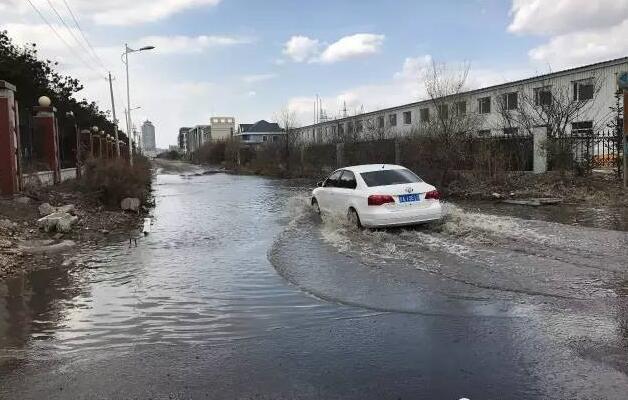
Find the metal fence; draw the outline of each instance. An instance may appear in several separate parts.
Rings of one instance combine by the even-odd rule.
[[[621,162],[622,137],[621,133],[613,130],[595,132],[593,131],[578,132],[568,136],[560,138],[548,138],[548,165],[551,170],[565,169],[570,170],[590,169],[595,168],[616,169],[620,168]]]

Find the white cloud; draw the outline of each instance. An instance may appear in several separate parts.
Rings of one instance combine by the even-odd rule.
[[[554,69],[561,69],[625,56],[628,52],[628,19],[618,25],[607,28],[571,33],[554,37],[547,43],[532,49],[529,53],[532,60],[550,65]]]
[[[560,34],[612,26],[626,19],[628,15],[628,0],[513,0],[511,11],[513,19],[508,28],[510,32],[522,34]]]
[[[135,0],[131,1],[125,0],[73,0],[67,2],[85,26],[88,22],[100,25],[108,25],[127,26],[154,22],[165,19],[171,16],[184,11],[202,7],[213,7],[219,4],[222,0]],[[26,1],[20,0],[0,0],[8,5],[6,9],[18,14],[33,13],[32,9]],[[33,0],[34,5],[39,8],[42,12],[47,13],[49,8],[46,2]],[[59,1],[53,1],[61,13],[65,14],[65,6]]]
[[[628,42],[624,39],[628,33],[628,0],[556,0],[552,1],[534,0],[513,0],[511,11],[512,21],[508,28],[510,32],[524,35],[528,34],[549,36],[548,41],[530,50],[529,55],[531,60],[539,65],[550,66],[552,70],[567,68],[624,56],[628,53]]]
[[[401,71],[396,73],[395,76],[396,79],[418,79],[425,70],[425,68],[430,66],[432,62],[432,58],[429,54],[417,57],[412,58],[410,57],[405,59]]]
[[[329,45],[322,43],[317,39],[313,39],[305,36],[293,36],[285,43],[283,53],[285,55],[295,62],[308,62],[312,63],[316,62],[328,64],[346,60],[348,59],[370,55],[377,53],[380,49],[386,36],[376,34],[360,33],[340,38],[335,42]]]
[[[256,74],[252,75],[247,75],[242,77],[242,80],[246,83],[254,83],[266,81],[274,79],[277,77],[277,74]]]
[[[352,58],[374,54],[379,52],[385,38],[385,35],[369,34],[362,33],[360,34],[355,34],[350,36],[346,36],[333,43],[326,48],[320,56],[320,62],[325,63],[332,63]]]
[[[258,94],[254,91],[249,91],[247,94],[248,97],[254,97]]]
[[[303,62],[312,58],[319,52],[319,40],[309,38],[305,36],[293,36],[285,43],[284,47],[283,54],[296,62]]]
[[[153,22],[167,18],[177,13],[191,9],[206,6],[210,7],[219,4],[221,0],[135,0],[131,2],[127,0],[101,0],[99,1],[89,0],[74,1],[78,10],[89,15],[94,22],[101,25],[131,25],[141,23]]]
[[[253,43],[254,39],[250,38],[223,36],[208,36],[204,35],[191,37],[192,36],[148,36],[134,41],[136,47],[140,47],[146,45],[151,45],[155,46],[159,54],[188,54],[201,53],[209,48],[226,47],[237,45]]]
[[[388,82],[377,84],[367,84],[345,89],[333,94],[322,97],[323,107],[329,117],[338,117],[342,115],[342,109],[346,105],[348,114],[353,115],[362,111],[367,112],[422,100],[427,98],[425,87],[422,81],[423,74],[432,62],[432,58],[429,54],[420,56],[406,58],[398,72],[394,74]],[[482,68],[472,68],[469,73],[466,86],[468,90],[520,79],[535,73],[527,68],[502,70]],[[301,125],[312,124],[315,98],[311,97],[301,96],[291,98],[288,103],[289,109],[295,112]]]
[[[55,36],[48,25],[41,24],[8,23],[0,25],[0,30],[6,30],[16,43],[20,45],[28,43],[36,43],[38,47],[57,52],[65,51],[67,49],[62,41]],[[70,44],[74,44],[72,36],[65,30],[63,26],[52,24],[53,28],[59,33],[64,40]],[[80,35],[77,29],[73,29],[74,35]]]

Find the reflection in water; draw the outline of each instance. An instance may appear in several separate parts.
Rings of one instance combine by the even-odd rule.
[[[266,254],[274,238],[288,219],[286,203],[296,189],[278,181],[226,175],[216,175],[188,181],[176,176],[159,176],[155,186],[157,203],[152,234],[141,240],[139,247],[129,248],[125,241],[92,250],[82,255],[81,263],[87,265],[86,269],[68,270],[62,267],[33,272],[0,285],[0,349],[13,358],[19,349],[66,351],[95,348],[121,348],[141,344],[170,343],[204,343],[208,341],[242,339],[269,334],[275,330],[316,324],[323,319],[366,315],[366,311],[329,306],[305,296],[285,283],[269,264]]]
[[[42,270],[10,279],[0,285],[0,349],[9,350],[19,349],[28,345],[30,341],[52,339],[72,308],[85,307],[84,303],[79,299],[87,297],[86,288],[80,282],[75,272],[61,267],[57,268]],[[0,361],[9,361],[5,358],[0,358]]]

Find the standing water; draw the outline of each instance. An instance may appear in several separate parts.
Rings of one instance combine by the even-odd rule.
[[[627,237],[613,231],[589,231],[563,244],[560,239],[561,224],[524,223],[518,219],[467,213],[457,207],[445,224],[414,230],[356,232],[334,221],[320,221],[307,210],[307,188],[264,178],[216,174],[193,178],[160,174],[155,181],[156,206],[150,233],[131,248],[125,240],[85,251],[77,260],[83,267],[42,270],[0,283],[0,398],[288,398],[588,398],[603,393],[605,398],[621,398],[628,387],[628,378],[613,353],[623,344],[622,296],[615,296],[620,266],[613,264],[625,253],[610,255],[606,264],[598,259],[589,274],[575,248],[593,234],[604,240],[603,249],[613,248]],[[561,278],[574,264],[576,276],[565,283]],[[515,245],[525,239],[533,245],[527,253]],[[544,276],[532,267],[544,262],[548,272]],[[560,252],[558,259],[547,256],[553,248]],[[593,292],[585,290],[585,281],[596,285]],[[520,279],[515,284],[507,278],[512,273]]]

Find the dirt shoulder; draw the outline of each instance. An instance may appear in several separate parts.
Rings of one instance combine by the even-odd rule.
[[[35,269],[65,265],[69,259],[83,248],[96,245],[106,241],[110,236],[117,235],[127,236],[136,234],[142,215],[137,213],[129,213],[105,208],[92,196],[77,190],[73,182],[56,186],[32,188],[22,195],[0,199],[0,280]],[[68,233],[46,232],[37,224],[41,217],[39,207],[46,202],[55,207],[73,205],[72,215],[79,218]]]
[[[201,166],[184,161],[174,160],[160,159],[156,158],[152,160],[153,167],[157,173],[168,174],[181,174],[200,173],[205,169]]]
[[[549,172],[544,174],[522,173],[511,173],[498,180],[477,179],[470,175],[462,175],[447,186],[444,191],[447,198],[460,199],[487,200],[492,199],[559,198],[565,203],[586,204],[593,206],[601,206],[628,207],[628,192],[622,186],[622,182],[615,178],[612,174],[596,172],[587,177],[570,176],[562,176],[558,173]]]

